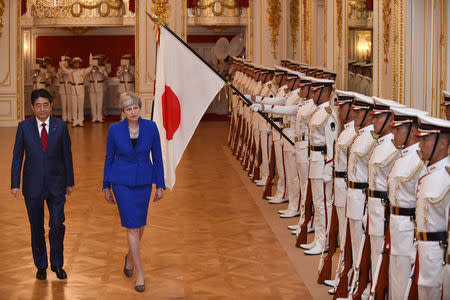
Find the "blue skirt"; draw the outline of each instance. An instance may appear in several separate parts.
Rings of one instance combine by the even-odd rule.
[[[113,184],[112,188],[119,211],[122,226],[128,228],[138,228],[146,225],[148,209],[150,200],[152,187],[151,185],[135,186],[129,186],[117,184]]]

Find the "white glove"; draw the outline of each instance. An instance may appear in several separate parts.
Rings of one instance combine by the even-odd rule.
[[[324,173],[323,180],[324,182],[328,182],[332,180],[332,163],[330,162],[324,166]]]
[[[261,111],[262,107],[262,105],[260,104],[253,104],[249,107],[255,112]]]

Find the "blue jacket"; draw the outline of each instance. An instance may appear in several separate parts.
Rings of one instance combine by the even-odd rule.
[[[38,129],[36,118],[32,117],[19,123],[15,141],[11,171],[11,188],[20,188],[20,176],[24,155],[25,153],[25,161],[23,165],[23,181],[22,192],[25,197],[33,198],[42,196],[45,188],[47,193],[54,195],[64,195],[67,186],[74,186],[74,178],[70,137],[66,123],[59,119],[50,116],[48,131],[48,138],[46,152],[43,151]]]
[[[162,159],[160,139],[158,130],[156,124],[152,121],[139,118],[139,135],[135,149],[133,148],[130,137],[127,118],[123,121],[111,125],[108,132],[104,172],[103,188],[110,188],[112,184],[118,184],[130,186],[136,186],[147,185],[155,183],[157,188],[165,188],[164,177],[164,171]],[[152,162],[150,159],[150,151],[152,156]]]

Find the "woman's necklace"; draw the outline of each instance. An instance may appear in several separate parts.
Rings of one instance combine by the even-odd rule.
[[[137,129],[133,130],[129,127],[130,138],[138,138],[139,134],[139,126]]]

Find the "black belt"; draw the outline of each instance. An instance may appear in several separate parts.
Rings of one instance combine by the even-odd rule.
[[[438,232],[418,232],[417,230],[416,235],[417,240],[422,241],[438,241],[445,242],[447,238],[447,233],[446,231]]]
[[[295,142],[298,142],[305,141],[305,136],[303,135],[301,136],[299,136],[295,137]]]
[[[90,80],[91,83],[97,82],[98,83],[103,83],[104,81],[105,80],[97,81]]]
[[[84,83],[72,83],[72,82],[69,84],[74,85],[84,85]]]
[[[60,82],[60,84],[64,84],[66,82]]]
[[[347,186],[350,188],[355,189],[359,189],[363,190],[367,188],[369,187],[367,186],[369,186],[367,182],[356,182],[348,181]]]
[[[273,122],[277,122],[282,123],[283,122],[283,118],[281,117],[273,117],[272,120]]]
[[[129,81],[127,82],[125,83],[134,83],[134,81]],[[126,82],[124,81],[120,81],[120,83],[124,83]]]
[[[325,146],[314,146],[310,145],[309,147],[310,151],[314,151],[321,152],[325,155],[327,152],[327,147]]]
[[[338,171],[334,171],[334,177],[337,178],[347,178],[347,172],[345,171],[340,172]]]
[[[373,198],[388,199],[388,193],[385,191],[383,191],[371,190],[369,188],[368,192],[368,196]]]
[[[392,206],[391,204],[390,209],[390,213],[394,215],[409,216],[415,216],[415,208],[407,208]]]
[[[41,84],[47,84],[47,82],[38,82]]]

